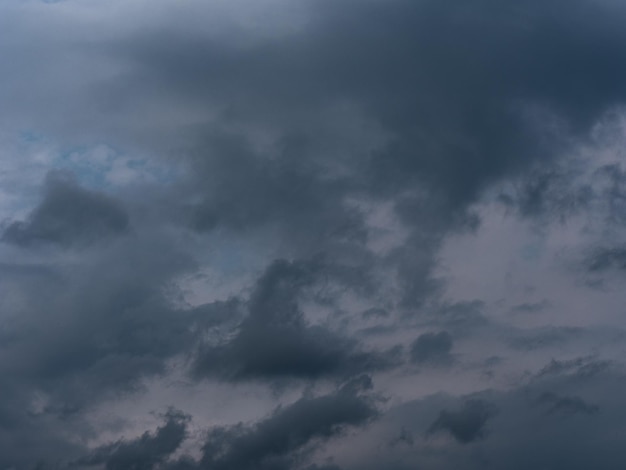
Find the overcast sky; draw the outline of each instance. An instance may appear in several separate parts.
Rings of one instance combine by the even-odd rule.
[[[0,5],[0,470],[480,470],[484,469],[623,470],[626,457],[626,3],[615,0],[1,0]]]

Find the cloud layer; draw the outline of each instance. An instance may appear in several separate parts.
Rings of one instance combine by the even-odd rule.
[[[619,2],[582,0],[340,0],[171,2],[64,0],[52,2],[9,0],[0,5],[0,69],[4,71],[0,96],[0,403],[0,469],[285,470],[549,468],[620,468],[626,408],[620,403],[624,377],[625,185],[626,10]]]

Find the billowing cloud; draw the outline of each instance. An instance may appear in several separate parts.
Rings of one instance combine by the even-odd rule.
[[[249,314],[242,322],[236,335],[228,343],[202,348],[196,362],[195,369],[197,375],[219,376],[234,380],[254,378],[258,379],[283,377],[304,378],[313,378],[340,374],[349,376],[370,369],[378,369],[392,366],[399,350],[393,350],[378,354],[359,351],[355,341],[333,332],[325,327],[308,325],[298,306],[298,298],[301,290],[312,284],[322,268],[312,263],[291,263],[284,261],[275,261],[258,281],[249,301]]]
[[[548,409],[547,413],[562,413],[566,414],[575,413],[593,414],[598,412],[600,407],[587,403],[579,397],[574,397],[560,396],[550,392],[546,392],[539,397],[537,401],[542,405],[546,405]]]
[[[450,363],[452,360],[451,352],[453,344],[451,335],[445,331],[435,333],[425,333],[419,336],[411,345],[411,360],[416,363],[420,364],[443,365]]]
[[[298,0],[183,2],[127,0],[42,2],[9,0],[0,4],[0,70],[0,238],[0,468],[20,470],[59,468],[343,470],[377,468],[620,468],[624,452],[611,436],[624,434],[623,375],[626,166],[623,151],[626,140],[626,8],[618,2],[583,0]]]
[[[170,455],[177,450],[186,436],[186,428],[188,417],[175,410],[170,410],[164,416],[166,421],[164,425],[158,428],[154,434],[146,432],[141,437],[128,441],[121,441],[100,447],[94,450],[90,456],[78,460],[73,465],[88,467],[103,464],[107,470],[138,469],[151,470],[161,463]]]
[[[203,448],[202,467],[224,470],[239,469],[290,469],[298,462],[301,449],[312,441],[328,439],[341,432],[345,427],[362,425],[375,416],[376,410],[366,396],[362,396],[361,392],[371,387],[371,380],[366,375],[349,382],[333,394],[312,398],[303,398],[284,408],[279,408],[268,418],[249,428],[240,426],[224,429],[219,428],[211,431]]]
[[[41,244],[56,244],[64,246],[75,244],[85,244],[123,234],[129,230],[129,217],[121,204],[109,196],[81,188],[71,175],[58,172],[51,172],[46,179],[43,199],[40,204],[29,216],[28,220],[11,223],[3,232],[2,241],[22,246]]]
[[[428,430],[429,433],[447,432],[460,443],[469,443],[484,436],[484,429],[488,420],[494,413],[493,406],[480,400],[468,400],[464,405],[462,409],[454,411],[442,410],[437,418],[431,425]]]

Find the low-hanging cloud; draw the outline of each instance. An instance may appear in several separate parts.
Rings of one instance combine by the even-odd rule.
[[[620,468],[624,453],[610,436],[623,435],[622,360],[625,247],[624,104],[626,97],[626,8],[618,2],[583,0],[333,0],[197,2],[80,1],[46,2],[7,0],[0,7],[2,86],[0,90],[1,230],[0,273],[0,467],[23,470],[77,466],[157,470],[447,468]],[[167,410],[161,427],[145,433],[147,414]]]
[[[301,290],[312,285],[324,267],[314,262],[292,263],[282,260],[273,263],[258,281],[249,299],[248,316],[244,318],[236,335],[230,341],[220,345],[208,345],[201,348],[195,363],[195,374],[199,376],[217,376],[232,380],[290,377],[295,378],[315,378],[327,376],[355,375],[360,372],[390,367],[397,363],[399,350],[395,349],[380,353],[360,351],[356,341],[317,325],[308,325],[298,304]]]
[[[101,193],[81,188],[71,175],[53,171],[47,176],[43,198],[39,206],[33,210],[26,221],[13,222],[3,231],[2,241],[22,246],[49,244],[68,246],[76,244],[87,244],[124,234],[129,230],[129,216],[121,204],[113,198]]]

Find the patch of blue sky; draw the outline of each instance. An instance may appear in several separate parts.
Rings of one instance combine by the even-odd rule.
[[[109,190],[129,185],[147,183],[169,184],[175,181],[179,173],[178,169],[173,166],[162,163],[148,157],[127,155],[122,151],[105,144],[77,147],[61,152],[55,162],[55,167],[62,168],[72,171],[81,183],[94,189]]]
[[[173,163],[139,155],[128,155],[121,150],[105,144],[64,148],[52,138],[32,129],[26,129],[11,135],[0,133],[0,221],[23,218],[37,203],[40,197],[42,185],[47,173],[52,170],[66,170],[74,174],[80,184],[91,189],[112,192],[134,185],[151,184],[167,185],[176,181],[181,172],[180,168]]]
[[[41,184],[54,158],[55,149],[43,136],[33,131],[26,131],[16,134],[0,134],[0,221],[23,216],[31,208],[35,205],[40,193]]]
[[[138,183],[153,183],[166,184],[174,182],[181,170],[171,163],[167,164],[154,158],[140,155],[128,155],[122,149],[103,143],[65,148],[60,148],[53,140],[34,130],[27,129],[19,132],[18,145],[22,169],[36,165],[40,179],[42,173],[55,169],[64,169],[72,172],[81,184],[94,189],[106,190]]]

